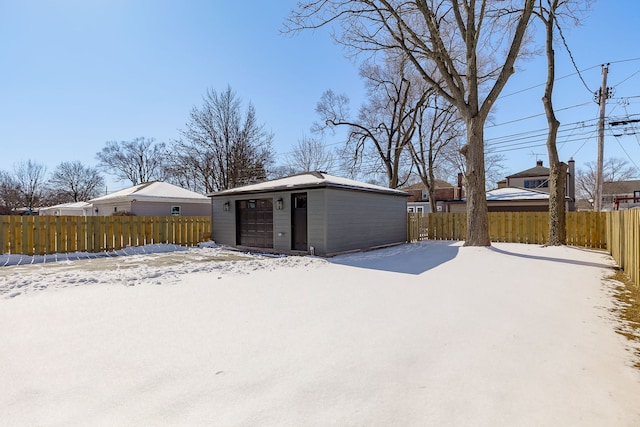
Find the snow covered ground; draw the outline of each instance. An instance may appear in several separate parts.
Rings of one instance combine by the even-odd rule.
[[[165,252],[173,247],[144,248],[119,257],[60,256],[61,261],[27,258],[1,259],[0,284],[0,424],[4,426],[89,426],[146,425],[160,426],[632,426],[640,425],[640,373],[631,366],[634,360],[626,340],[617,333],[609,281],[613,261],[604,253],[572,248],[498,243],[489,248],[466,248],[455,242],[425,242],[332,258],[252,256],[214,247]]]

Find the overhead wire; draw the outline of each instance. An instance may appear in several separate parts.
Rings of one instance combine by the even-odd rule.
[[[589,88],[589,87],[583,77],[582,74],[578,68],[575,60],[566,40],[562,31],[562,29],[557,20],[554,20],[560,36],[563,42],[564,46],[568,53],[572,63],[578,75],[584,86],[590,94],[594,92]]]
[[[546,128],[533,130],[491,138],[485,140],[487,149],[495,153],[519,150],[541,146],[546,144],[546,134],[541,134],[546,131]],[[563,139],[562,148],[567,143],[583,141],[582,145],[577,149],[573,156],[577,154],[595,134],[595,130],[584,132],[578,132],[579,129],[588,127],[588,123],[597,121],[597,119],[590,119],[562,125],[559,133]],[[589,93],[594,93],[586,83],[582,75],[586,71],[596,68],[601,65],[596,65],[580,70],[577,65],[562,33],[562,38],[576,72],[554,79],[558,81],[578,74],[578,76]],[[362,161],[361,166],[368,169],[362,173],[369,171],[378,172],[383,166],[378,159]],[[543,116],[543,113],[542,113],[487,126],[486,129],[491,129]],[[505,98],[543,86],[542,83],[500,96],[499,100]],[[557,112],[590,105],[591,101],[554,110]],[[610,64],[635,61],[640,60],[640,58],[632,58],[624,60],[611,61]],[[618,83],[616,86],[622,84],[638,74],[640,69]],[[329,147],[342,145],[346,141],[339,141],[324,144]],[[342,159],[334,153],[331,160],[336,163]],[[291,155],[292,151],[278,154],[280,156]],[[640,96],[630,96],[625,99],[640,98]],[[527,138],[541,138],[545,136],[545,140],[536,139],[532,140]]]

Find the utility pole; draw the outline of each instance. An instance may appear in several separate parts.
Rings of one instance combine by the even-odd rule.
[[[602,197],[603,175],[604,134],[604,125],[605,113],[606,99],[610,97],[610,88],[606,88],[609,63],[602,65],[602,82],[601,87],[598,92],[596,92],[597,101],[599,105],[598,138],[598,148],[596,174],[596,184],[594,202],[594,211],[598,212],[602,210]]]

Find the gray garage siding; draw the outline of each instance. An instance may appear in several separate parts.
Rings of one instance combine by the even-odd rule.
[[[307,190],[307,224],[308,246],[314,248],[314,254],[323,255],[327,254],[326,247],[326,228],[325,226],[326,212],[325,198],[326,194],[326,189],[316,189],[312,190]]]
[[[213,199],[211,208],[212,218],[212,239],[217,243],[223,245],[236,245],[235,213],[235,202],[230,201],[230,211],[224,211],[224,203],[231,199],[224,199]]]
[[[290,196],[286,193],[262,193],[260,194],[244,194],[227,197],[214,198],[212,201],[212,235],[216,243],[226,245],[237,245],[236,236],[236,209],[235,202],[238,200],[271,199],[274,207],[273,216],[273,248],[278,251],[289,251],[291,236],[290,230],[291,226],[290,217]],[[283,210],[276,209],[276,202],[281,196],[283,199]],[[228,201],[230,204],[230,211],[224,211],[224,203]]]
[[[291,217],[290,219],[291,202],[289,193],[266,193],[268,194],[255,196],[261,198],[273,198],[274,214],[273,213],[274,230],[274,250],[285,252],[290,250],[291,246]],[[283,209],[281,210],[276,209],[276,203],[279,198],[283,198]]]
[[[396,243],[402,243],[406,241],[406,198],[402,196],[381,194],[376,193],[327,189],[326,209],[327,213],[327,254]]]
[[[212,237],[218,244],[237,246],[235,201],[253,199],[271,199],[274,207],[273,216],[273,249],[278,252],[290,252],[292,248],[292,194],[307,193],[307,239],[308,249],[320,256],[328,256],[338,253],[406,242],[406,193],[386,194],[382,192],[332,187],[308,188],[304,187],[266,192],[245,193],[222,195],[212,197]],[[276,209],[278,198],[283,198],[283,210]],[[227,200],[230,204],[230,211],[224,211],[224,204]]]

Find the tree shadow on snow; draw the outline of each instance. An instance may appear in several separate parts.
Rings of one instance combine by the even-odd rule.
[[[489,249],[500,254],[517,257],[529,259],[545,261],[558,262],[576,265],[592,267],[608,269],[613,269],[617,267],[611,264],[599,263],[579,260],[562,258],[554,257],[550,257],[526,254],[519,253],[515,252],[511,252],[503,249],[499,249],[494,246],[490,246]],[[581,250],[583,249],[577,248],[575,250]]]
[[[461,242],[449,241],[423,241],[423,242],[407,244],[364,252],[336,256],[329,259],[331,263],[356,267],[400,273],[418,275],[423,273],[453,259],[457,256]]]

